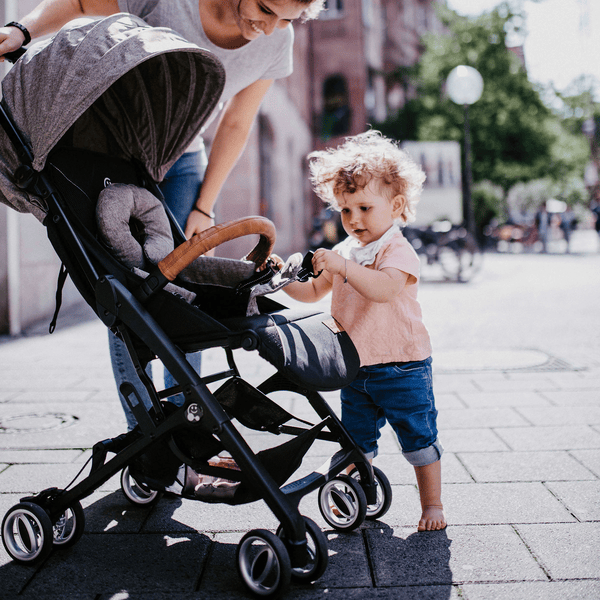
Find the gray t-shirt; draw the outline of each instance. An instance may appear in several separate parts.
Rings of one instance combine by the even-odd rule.
[[[294,33],[291,25],[284,29],[275,29],[271,36],[262,35],[237,49],[225,49],[217,46],[208,39],[204,31],[200,17],[198,0],[119,0],[119,10],[136,15],[152,26],[161,27],[168,27],[176,31],[186,39],[200,47],[208,50],[218,57],[225,69],[226,80],[221,102],[226,102],[240,91],[258,80],[263,80],[284,78],[290,75],[293,69],[293,47]]]

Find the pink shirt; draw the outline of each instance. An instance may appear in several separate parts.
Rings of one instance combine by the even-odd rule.
[[[429,335],[423,323],[421,308],[417,300],[417,295],[419,276],[419,257],[400,231],[388,243],[384,244],[376,256],[374,263],[365,267],[372,269],[394,268],[409,274],[407,283],[399,294],[391,301],[384,303],[378,303],[368,300],[361,295],[339,275],[334,276],[332,294],[331,314],[349,334],[359,354],[362,366],[400,362],[423,360],[431,356],[431,347]]]

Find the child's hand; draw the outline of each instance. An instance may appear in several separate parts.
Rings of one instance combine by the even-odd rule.
[[[333,275],[337,274],[344,275],[345,269],[345,259],[333,251],[321,248],[315,251],[312,262],[315,275],[319,274],[322,271],[326,271]]]
[[[270,254],[269,258],[274,264],[277,269],[277,270],[281,271],[285,263],[282,258],[275,254]]]

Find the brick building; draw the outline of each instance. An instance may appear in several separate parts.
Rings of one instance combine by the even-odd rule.
[[[434,10],[435,0],[327,0],[327,9],[317,21],[295,25],[294,72],[288,79],[276,82],[265,98],[245,151],[228,179],[216,208],[217,220],[221,222],[252,214],[263,214],[274,222],[279,233],[275,251],[283,256],[306,249],[314,215],[322,208],[311,193],[307,178],[306,155],[312,150],[335,144],[344,136],[363,132],[373,120],[381,120],[401,106],[411,91],[399,75],[402,67],[413,65],[421,54],[420,38],[423,33],[441,29]],[[54,295],[59,264],[40,224],[30,215],[20,215],[0,204],[0,333],[16,334],[37,320],[49,319],[54,309]],[[6,22],[17,20],[38,4],[40,0],[0,0],[0,13]],[[222,256],[240,257],[250,248],[251,239],[226,243],[219,251]],[[81,301],[72,285],[64,289],[63,307]]]

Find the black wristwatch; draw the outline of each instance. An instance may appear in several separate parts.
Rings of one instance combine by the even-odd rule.
[[[14,21],[6,24],[5,27],[14,27],[20,30],[23,34],[25,38],[24,42],[21,47],[25,46],[31,42],[31,36],[29,32],[26,27],[19,23]]]

